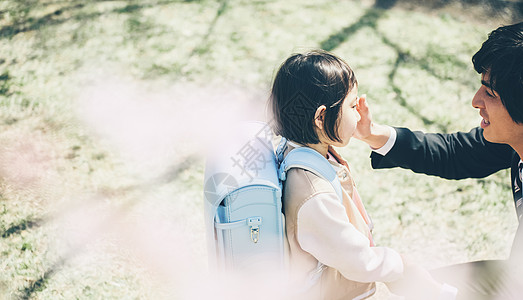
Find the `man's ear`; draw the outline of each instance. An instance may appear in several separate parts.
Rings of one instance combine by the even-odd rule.
[[[326,106],[324,105],[320,105],[322,106],[318,107],[315,113],[314,120],[314,124],[321,130],[323,130],[325,113],[326,111]]]

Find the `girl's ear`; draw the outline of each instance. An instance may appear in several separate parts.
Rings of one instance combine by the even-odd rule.
[[[322,106],[318,107],[315,113],[314,119],[314,123],[320,130],[324,130],[323,129],[324,118],[326,110],[326,106],[324,105],[320,105]]]

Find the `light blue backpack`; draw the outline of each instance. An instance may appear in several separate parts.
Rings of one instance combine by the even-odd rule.
[[[205,201],[204,205],[210,269],[221,271],[231,271],[248,272],[264,270],[286,272],[286,248],[285,221],[282,209],[282,183],[286,178],[286,172],[292,168],[300,168],[308,170],[330,181],[341,200],[342,196],[341,185],[334,170],[326,158],[314,150],[307,147],[293,149],[283,160],[283,154],[287,146],[285,138],[282,139],[275,154],[273,146],[273,136],[269,125],[261,122],[250,122],[241,126],[239,132],[231,135],[231,140],[224,139],[224,145],[219,145],[207,159],[204,185]]]

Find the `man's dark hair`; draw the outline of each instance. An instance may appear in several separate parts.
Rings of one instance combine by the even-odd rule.
[[[273,128],[276,134],[281,135],[292,141],[304,144],[316,144],[320,141],[314,129],[314,118],[316,111],[320,106],[325,105],[326,109],[324,117],[324,131],[329,138],[334,141],[340,141],[338,133],[338,121],[343,101],[351,90],[357,85],[357,80],[352,70],[346,62],[332,54],[321,50],[315,50],[306,53],[291,55],[280,67],[274,80],[270,97],[270,104],[274,119]]]
[[[479,73],[489,73],[489,87],[500,96],[502,103],[507,110],[513,121],[517,123],[523,123],[523,22],[512,25],[500,27],[490,33],[489,37],[483,44],[480,50],[473,56],[472,60],[475,70]]]

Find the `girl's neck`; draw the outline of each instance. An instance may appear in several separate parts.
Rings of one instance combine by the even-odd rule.
[[[307,144],[306,146],[311,148],[315,150],[325,157],[326,158],[327,158],[328,148],[328,144],[319,142],[321,143],[315,144]]]

